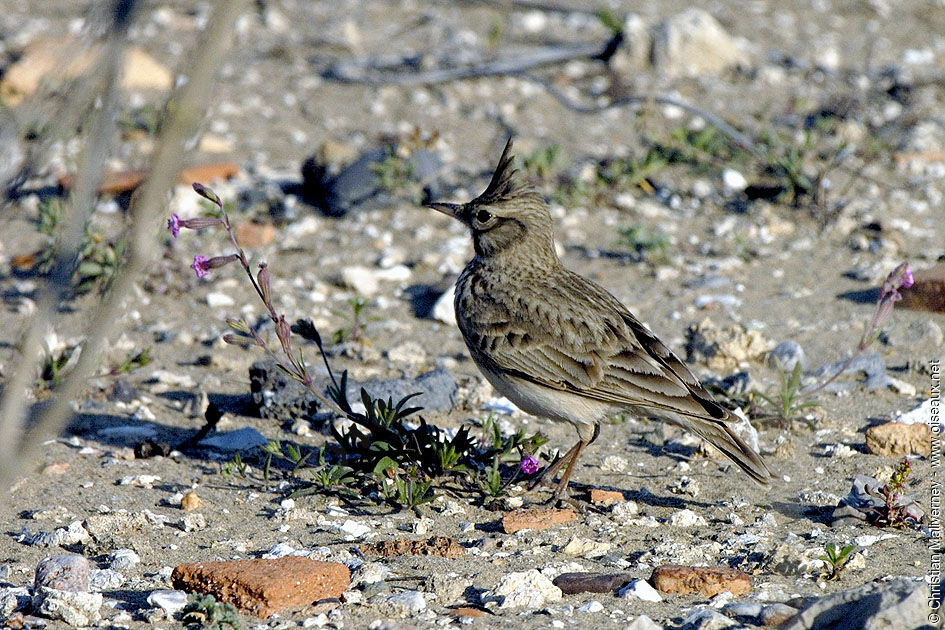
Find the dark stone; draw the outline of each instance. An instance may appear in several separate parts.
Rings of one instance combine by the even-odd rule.
[[[300,418],[314,418],[320,404],[314,394],[278,369],[273,360],[255,362],[250,368],[250,384],[253,402],[261,417],[276,419],[283,422]],[[373,397],[386,400],[390,397],[395,404],[405,396],[415,393],[421,394],[410,399],[409,406],[419,406],[426,410],[447,410],[453,407],[458,386],[452,375],[443,368],[437,368],[414,378],[404,378],[369,381],[362,383],[349,379],[347,390],[348,400],[354,406],[361,401],[360,391],[363,386]],[[323,379],[316,384],[326,396],[330,381]]]
[[[135,444],[134,449],[135,459],[146,459],[158,456],[168,456],[171,450],[168,444],[150,439],[146,439]]]
[[[130,384],[127,380],[118,377],[113,384],[111,390],[108,395],[108,399],[112,401],[117,401],[125,403],[129,403],[137,399],[138,393],[135,387]]]
[[[307,159],[302,167],[303,183],[301,193],[303,198],[317,206],[328,216],[339,217],[343,216],[356,207],[374,198],[383,192],[376,168],[390,157],[392,149],[388,147],[368,149],[351,163],[344,167],[335,176],[330,176],[327,165],[321,164],[314,156]],[[411,173],[411,178],[422,186],[435,186],[436,178],[442,168],[442,161],[437,153],[427,150],[421,150],[416,152],[407,160]]]
[[[825,387],[825,391],[844,391],[856,387],[856,381],[847,380],[852,376],[862,376],[862,385],[869,390],[885,389],[890,384],[890,378],[886,372],[886,366],[880,354],[876,352],[858,355],[839,377]],[[826,364],[812,374],[819,379],[830,378],[840,370],[845,361]]]
[[[562,590],[565,595],[585,592],[598,593],[614,592],[627,584],[635,578],[629,573],[606,574],[600,573],[564,573],[553,579],[553,584]]]

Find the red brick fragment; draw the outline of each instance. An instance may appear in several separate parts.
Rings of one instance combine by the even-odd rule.
[[[517,510],[506,514],[501,521],[504,532],[509,534],[526,529],[538,531],[548,529],[556,525],[576,519],[575,511],[570,508],[557,509],[536,507]]]
[[[343,563],[318,561],[298,556],[287,556],[282,558],[208,562],[180,565],[173,570],[171,580],[174,587],[182,590],[213,595],[218,601],[231,603],[242,611],[260,617],[267,617],[280,610],[305,606],[320,600],[339,597],[350,585],[350,572]]]
[[[650,579],[651,584],[660,591],[667,593],[687,594],[698,593],[706,597],[712,597],[724,591],[729,591],[738,597],[751,591],[750,577],[746,573],[727,567],[692,567],[680,565],[662,565],[655,568]]]
[[[626,501],[626,498],[621,491],[596,488],[591,488],[589,492],[589,499],[592,504],[608,506],[618,502]]]

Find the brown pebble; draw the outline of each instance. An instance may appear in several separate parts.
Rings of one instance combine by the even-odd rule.
[[[599,505],[608,506],[618,502],[624,502],[626,499],[622,491],[595,488],[591,488],[589,494],[589,499],[592,504]]]
[[[559,524],[571,521],[576,519],[575,511],[570,508],[559,509],[535,507],[517,510],[506,514],[501,521],[504,532],[509,534],[526,529],[537,531],[548,529]]]
[[[234,228],[237,240],[241,246],[252,248],[265,246],[271,243],[275,239],[276,233],[276,228],[271,224],[265,224],[250,222],[245,222],[237,225]]]
[[[613,592],[630,582],[634,576],[628,573],[613,573],[609,574],[599,573],[587,573],[575,572],[561,574],[553,580],[553,584],[559,588],[566,595],[584,592],[600,593]]]
[[[70,468],[70,464],[66,462],[56,462],[49,464],[43,468],[42,473],[44,475],[59,475],[64,473]]]
[[[239,171],[239,166],[233,162],[219,162],[217,163],[208,163],[196,165],[183,170],[180,174],[178,179],[180,183],[190,185],[194,182],[198,182],[206,184],[215,180],[225,180],[236,176]]]
[[[454,538],[443,536],[434,536],[424,540],[413,540],[401,539],[361,545],[358,549],[365,554],[374,554],[386,557],[409,555],[430,555],[451,558],[459,557],[465,554],[465,550]]]
[[[866,448],[869,453],[884,456],[893,456],[898,457],[917,454],[928,457],[931,453],[931,431],[929,426],[923,423],[909,424],[897,422],[889,422],[868,428],[865,433]]]
[[[651,576],[650,581],[655,588],[665,593],[674,593],[681,594],[698,593],[706,597],[712,597],[724,591],[729,591],[736,596],[747,594],[751,589],[750,577],[746,573],[727,567],[692,567],[680,565],[662,565],[655,568]]]
[[[914,283],[910,288],[900,290],[902,297],[899,306],[912,309],[941,313],[945,313],[945,261],[930,268],[913,272]]]
[[[459,617],[481,617],[485,614],[483,611],[476,608],[468,607],[461,607],[459,608],[452,609],[452,615]]]
[[[287,556],[283,558],[209,562],[180,565],[174,568],[171,577],[173,588],[213,595],[218,601],[231,603],[241,611],[261,617],[267,617],[280,610],[305,606],[320,600],[339,597],[350,585],[350,572],[343,563],[318,561],[298,556]]]
[[[186,511],[191,511],[204,506],[204,504],[200,497],[195,492],[191,490],[184,495],[181,500],[181,508]]]

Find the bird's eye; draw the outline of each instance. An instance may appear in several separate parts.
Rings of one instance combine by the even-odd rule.
[[[489,222],[492,218],[492,214],[486,210],[479,210],[476,215],[476,221],[481,224],[485,224]]]

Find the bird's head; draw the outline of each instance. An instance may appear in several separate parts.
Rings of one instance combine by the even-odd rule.
[[[536,257],[550,256],[557,260],[553,244],[552,223],[546,203],[538,192],[520,176],[518,170],[513,167],[512,142],[511,137],[507,143],[487,189],[472,201],[463,204],[449,203],[433,203],[429,207],[465,223],[471,229],[476,255],[486,258],[510,255]]]

